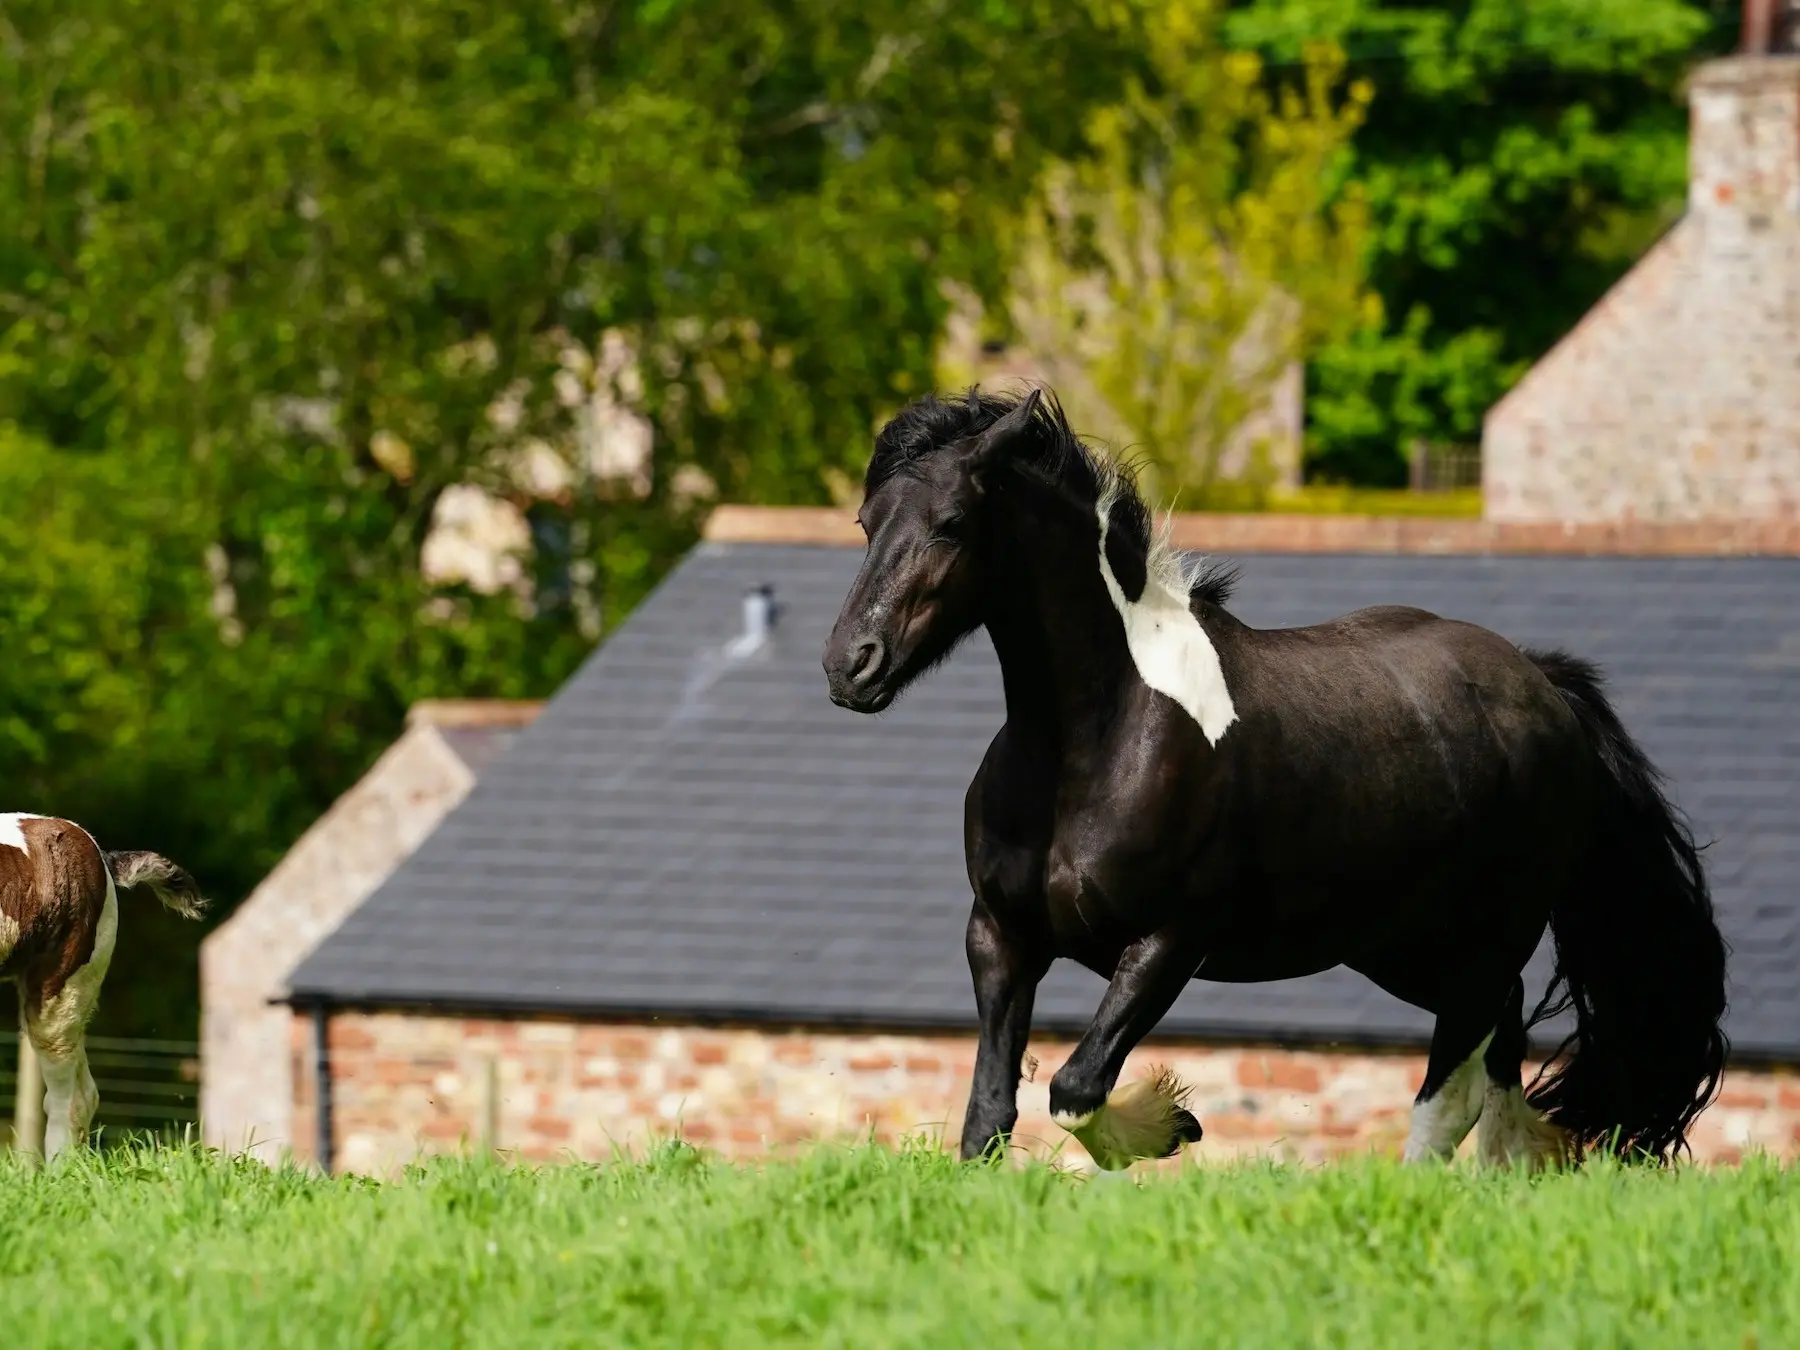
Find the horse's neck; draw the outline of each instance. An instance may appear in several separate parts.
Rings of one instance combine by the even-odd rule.
[[[1066,745],[1108,724],[1122,690],[1129,660],[1119,616],[1111,601],[1100,568],[1098,531],[1068,509],[1052,518],[1016,521],[1000,548],[996,582],[990,601],[987,625],[1001,665],[1010,722],[1035,729]]]

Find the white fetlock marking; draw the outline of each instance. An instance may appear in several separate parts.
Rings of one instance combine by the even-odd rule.
[[[1547,1120],[1526,1101],[1522,1087],[1516,1084],[1504,1088],[1490,1081],[1487,1086],[1478,1136],[1479,1155],[1485,1164],[1507,1167],[1523,1160],[1533,1170],[1563,1159],[1567,1153],[1567,1133]]]
[[[1139,1160],[1166,1156],[1180,1143],[1176,1119],[1190,1092],[1169,1070],[1158,1070],[1143,1079],[1114,1090],[1100,1107],[1084,1114],[1056,1113],[1052,1118],[1082,1144],[1099,1169],[1110,1171],[1123,1170]]]
[[[1101,1174],[1128,1168],[1133,1159],[1122,1154],[1115,1139],[1107,1106],[1103,1103],[1099,1108],[1083,1113],[1053,1113],[1053,1121],[1081,1143]]]
[[[1432,1098],[1415,1104],[1403,1155],[1404,1161],[1415,1162],[1431,1158],[1450,1158],[1474,1125],[1482,1110],[1482,1085],[1486,1081],[1483,1057],[1492,1036],[1491,1032],[1469,1057],[1453,1071]]]

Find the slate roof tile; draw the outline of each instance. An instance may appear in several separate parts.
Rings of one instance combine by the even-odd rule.
[[[818,654],[860,558],[842,549],[709,544],[699,547],[482,773],[469,797],[386,883],[292,974],[298,999],[910,1025],[971,1026],[974,1004],[961,945],[969,892],[960,846],[963,792],[1003,714],[993,651],[981,635],[882,718],[858,718],[828,704]],[[1258,627],[1310,624],[1370,603],[1409,603],[1488,626],[1525,645],[1560,645],[1602,663],[1625,721],[1665,771],[1704,841],[1722,922],[1734,948],[1731,1035],[1740,1052],[1800,1059],[1800,560],[1271,555],[1246,558],[1235,613]],[[1430,1020],[1345,970],[1268,985],[1193,984],[1162,1024],[1165,1032],[1281,1039],[1417,1042]],[[1102,989],[1098,977],[1059,962],[1039,994],[1037,1024],[1070,1031],[1083,1025]],[[737,632],[745,587],[773,583],[783,613],[765,649],[735,662],[723,650]],[[1533,997],[1549,969],[1539,949]]]

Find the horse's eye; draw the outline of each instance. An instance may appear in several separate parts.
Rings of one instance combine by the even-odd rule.
[[[953,513],[943,518],[937,525],[934,533],[940,537],[950,539],[960,539],[965,531],[966,517],[961,513]]]

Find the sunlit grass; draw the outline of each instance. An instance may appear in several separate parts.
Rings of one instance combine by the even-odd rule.
[[[1201,493],[1183,493],[1174,504],[1183,512],[1261,513],[1390,517],[1480,518],[1484,500],[1480,487],[1428,491],[1325,485],[1270,489],[1247,483],[1220,482]]]
[[[1194,1170],[1132,1188],[1038,1168],[965,1168],[937,1153],[835,1148],[758,1168],[724,1166],[674,1145],[644,1163],[511,1169],[490,1161],[441,1161],[387,1184],[272,1170],[187,1149],[131,1148],[79,1158],[41,1173],[0,1161],[0,1317],[8,1346],[848,1346],[1189,1345],[1222,1346],[1780,1346],[1800,1344],[1800,1171],[1767,1164],[1658,1174],[1596,1164],[1581,1174],[1536,1178],[1461,1169],[1410,1169],[1374,1160],[1314,1169],[1268,1166]]]
[[[1429,492],[1332,486],[1308,486],[1271,495],[1267,503],[1267,510],[1284,513],[1475,518],[1482,516],[1483,497],[1480,487]]]

